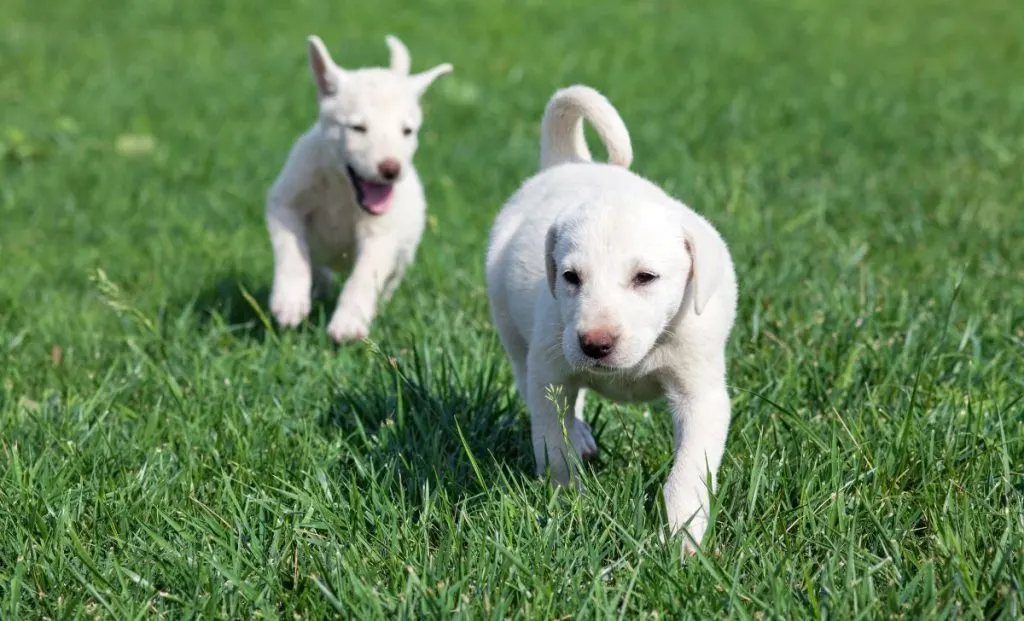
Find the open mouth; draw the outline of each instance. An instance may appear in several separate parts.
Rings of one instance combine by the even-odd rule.
[[[373,215],[381,215],[387,212],[391,205],[393,189],[393,184],[373,181],[360,177],[349,165],[345,167],[355,192],[357,201],[364,210]]]

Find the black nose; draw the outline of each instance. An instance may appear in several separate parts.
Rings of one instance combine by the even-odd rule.
[[[382,161],[378,165],[378,172],[385,180],[393,180],[397,178],[401,171],[401,166],[399,162],[391,157]]]
[[[613,349],[617,338],[607,328],[599,328],[578,334],[579,342],[581,349],[586,356],[595,359],[601,359],[607,357]]]

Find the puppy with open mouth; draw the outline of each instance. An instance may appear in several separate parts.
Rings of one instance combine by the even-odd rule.
[[[585,85],[556,91],[542,118],[540,172],[525,182],[503,207],[492,229],[485,267],[491,314],[514,373],[516,385],[529,410],[537,474],[549,473],[556,484],[568,484],[576,476],[567,459],[567,450],[587,459],[598,447],[583,417],[584,391],[590,389],[614,400],[633,402],[666,397],[671,409],[675,433],[673,466],[663,489],[671,532],[686,528],[685,551],[692,551],[707,530],[709,493],[722,458],[730,419],[730,400],[727,391],[725,349],[736,315],[737,287],[733,265],[724,240],[708,221],[652,183],[627,170],[633,157],[629,134],[619,114],[603,95]],[[584,137],[583,119],[589,120],[607,149],[609,164],[592,162]],[[562,394],[575,408],[561,408],[551,394]]]
[[[327,329],[337,343],[366,338],[378,307],[389,299],[415,255],[426,221],[426,204],[423,189],[412,162],[422,117],[419,99],[435,79],[453,70],[450,64],[443,64],[418,74],[410,74],[410,55],[404,44],[393,35],[385,38],[391,54],[390,67],[345,70],[336,65],[318,36],[308,37],[310,65],[317,88],[319,107],[318,122],[297,140],[267,196],[266,217],[274,258],[274,275],[270,303],[271,313],[280,325],[291,328],[305,320],[310,311],[313,292],[329,285],[331,272],[350,271]]]

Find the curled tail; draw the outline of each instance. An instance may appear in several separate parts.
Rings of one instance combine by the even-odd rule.
[[[604,144],[608,154],[609,163],[626,168],[630,166],[633,154],[628,130],[614,106],[599,91],[587,86],[577,85],[558,90],[547,103],[541,126],[541,170],[566,162],[588,162],[592,159],[584,137],[583,120],[588,120]]]

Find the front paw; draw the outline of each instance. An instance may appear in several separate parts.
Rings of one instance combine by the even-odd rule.
[[[327,330],[330,337],[336,342],[340,344],[365,339],[369,333],[369,322],[345,313],[339,312],[335,312],[328,326]]]
[[[689,523],[685,526],[685,532],[682,532],[682,556],[690,556],[695,554],[702,541],[708,527],[708,521],[702,510],[691,519]]]
[[[681,498],[677,495],[671,494],[669,489],[665,489],[666,511],[669,523],[670,534],[680,534],[682,541],[682,552],[684,556],[692,555],[701,544],[709,525],[708,514],[706,508],[706,502],[696,495],[691,494]]]
[[[311,307],[311,300],[308,291],[298,287],[291,288],[275,287],[272,293],[270,301],[270,310],[278,324],[283,327],[296,327],[306,319],[310,313]]]

